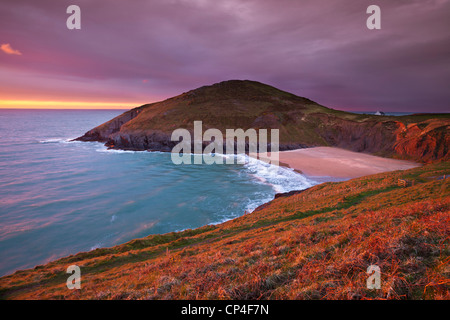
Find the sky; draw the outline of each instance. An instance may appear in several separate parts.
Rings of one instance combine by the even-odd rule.
[[[328,107],[349,111],[450,112],[450,0],[213,0],[94,0],[1,0],[0,5],[0,108],[129,108],[165,99],[202,86],[233,79],[259,81],[310,99]],[[66,27],[67,7],[74,4],[81,8],[81,30],[70,30]],[[381,30],[370,30],[366,27],[367,7],[374,4],[381,8]]]

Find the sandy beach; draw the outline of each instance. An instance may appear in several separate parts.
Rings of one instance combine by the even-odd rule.
[[[315,147],[310,148],[279,152],[279,157],[280,165],[285,165],[297,170],[310,177],[330,177],[338,179],[354,178],[384,172],[399,170],[404,170],[420,166],[420,164],[409,161],[386,158],[355,152],[333,147]]]

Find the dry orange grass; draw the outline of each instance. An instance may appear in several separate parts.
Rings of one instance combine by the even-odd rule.
[[[326,183],[292,196],[277,198],[262,209],[217,226],[211,226],[179,233],[151,236],[116,247],[95,250],[62,259],[34,269],[19,272],[0,279],[0,293],[3,298],[38,299],[450,299],[450,274],[449,257],[450,225],[450,198],[448,181],[438,178],[448,172],[448,163],[441,163],[405,171],[381,174],[339,183]],[[65,269],[72,264],[80,265],[82,272],[82,290],[67,290],[65,283],[67,276]],[[366,289],[367,269],[373,263],[381,268],[381,290]],[[398,178],[414,180],[415,184],[406,188],[397,186]]]

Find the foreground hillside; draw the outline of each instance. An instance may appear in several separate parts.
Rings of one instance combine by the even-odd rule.
[[[0,279],[0,297],[4,299],[351,299],[374,298],[399,299],[450,299],[450,195],[449,180],[443,178],[450,173],[449,162],[441,162],[414,169],[373,175],[338,183],[325,183],[300,192],[282,195],[251,213],[219,225],[138,239],[116,247],[99,249],[67,257],[33,269],[18,272]],[[68,290],[66,286],[66,268],[73,264],[80,266],[82,274],[82,290]],[[381,290],[366,289],[367,267],[374,264],[381,268]],[[398,179],[406,180],[406,186],[399,186]]]
[[[108,147],[123,149],[170,151],[177,142],[172,142],[170,138],[173,131],[178,128],[186,128],[192,132],[194,121],[202,120],[204,131],[210,128],[217,128],[223,132],[227,129],[280,129],[280,150],[285,150],[315,146],[335,146],[354,151],[371,153],[377,155],[410,159],[425,163],[440,159],[450,159],[448,147],[450,143],[450,114],[427,114],[398,117],[355,114],[331,109],[320,105],[310,100],[255,81],[230,80],[196,89],[166,100],[135,108],[89,131],[77,140],[105,142]]]

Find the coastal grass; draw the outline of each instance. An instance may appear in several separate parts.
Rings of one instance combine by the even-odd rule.
[[[340,182],[328,182],[291,195],[281,196],[250,213],[224,223],[195,229],[150,236],[110,248],[103,248],[74,255],[0,278],[0,298],[5,299],[450,299],[450,195],[449,180],[444,178],[450,171],[449,163],[443,161],[408,170],[383,173]],[[77,264],[82,270],[82,290],[68,290],[66,286],[66,267]],[[374,263],[381,268],[381,290],[372,290],[366,288],[367,268]],[[413,182],[405,187],[398,185],[399,178]]]

